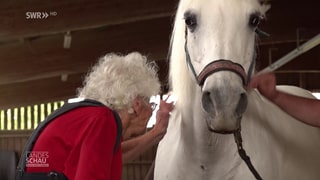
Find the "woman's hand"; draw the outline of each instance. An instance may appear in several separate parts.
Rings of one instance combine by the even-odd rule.
[[[169,96],[164,100],[160,100],[160,104],[159,109],[157,112],[156,117],[156,122],[154,127],[153,130],[161,140],[163,136],[164,136],[167,130],[168,125],[170,116],[170,112],[173,110],[174,106],[174,102],[172,102],[168,103],[167,101],[170,96]]]

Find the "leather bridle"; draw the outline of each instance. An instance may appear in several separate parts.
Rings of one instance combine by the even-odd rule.
[[[195,78],[199,86],[202,87],[207,77],[214,73],[221,71],[230,71],[238,75],[242,79],[243,85],[244,86],[246,87],[250,78],[253,73],[254,68],[255,64],[256,55],[254,52],[254,56],[247,73],[245,71],[243,67],[239,64],[231,61],[232,60],[227,60],[221,59],[213,61],[204,67],[202,71],[201,71],[198,76],[193,66],[189,53],[187,46],[187,40],[188,30],[186,26],[185,33],[185,46],[184,46],[186,57],[186,61],[188,66]],[[262,180],[262,178],[261,177],[252,164],[250,159],[243,148],[242,143],[241,130],[241,126],[239,129],[234,132],[234,135],[235,141],[237,145],[238,152],[240,156],[245,162],[251,172],[255,177],[258,180]],[[258,30],[262,32],[262,31],[258,29]]]

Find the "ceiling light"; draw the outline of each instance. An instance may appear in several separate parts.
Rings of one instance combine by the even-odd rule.
[[[71,43],[72,37],[70,31],[69,31],[65,33],[64,37],[63,48],[68,49],[71,47]]]

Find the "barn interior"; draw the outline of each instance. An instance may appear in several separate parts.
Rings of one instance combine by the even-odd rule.
[[[165,92],[167,90],[168,52],[171,31],[178,0],[110,0],[106,1],[96,0],[43,1],[39,0],[11,0],[1,2],[0,9],[0,109],[4,110],[12,108],[56,101],[64,101],[75,96],[77,88],[81,86],[84,77],[92,65],[96,62],[98,58],[109,52],[115,52],[125,54],[132,51],[138,51],[146,55],[152,60],[156,61],[159,66],[159,74]],[[271,8],[268,12],[266,21],[261,23],[260,28],[269,34],[269,37],[259,39],[257,46],[257,63],[256,70],[260,71],[282,58],[292,51],[301,49],[304,44],[313,40],[313,47],[275,70],[279,84],[295,85],[314,92],[320,91],[320,48],[319,44],[320,20],[320,1],[310,0],[301,1],[295,0],[275,0],[271,2]],[[21,149],[21,146],[13,146],[2,140],[2,148]],[[9,137],[9,135],[0,134],[4,137]],[[11,134],[7,130],[5,134]]]
[[[12,0],[1,3],[0,10],[0,109],[16,107],[26,105],[67,99],[75,96],[76,88],[81,86],[83,77],[89,69],[97,60],[101,56],[109,52],[127,53],[133,51],[140,51],[159,64],[160,70],[159,74],[164,86],[167,82],[167,56],[174,15],[177,5],[177,0],[156,0],[152,1],[144,0],[135,1],[129,0],[125,1],[113,0],[106,1],[96,0],[91,1],[83,0],[79,1],[73,0],[63,2],[34,0],[30,1],[24,1]],[[307,0],[303,2],[296,0],[290,1],[271,1],[272,6],[267,15],[267,20],[261,23],[260,28],[271,35],[267,38],[260,38],[258,45],[257,70],[263,69],[320,33],[320,14],[318,10],[319,1]],[[318,83],[320,66],[319,58],[320,54],[318,45],[276,70],[279,83],[284,84],[296,85],[315,92],[320,89],[320,84]],[[31,13],[42,13],[41,18],[31,17]]]

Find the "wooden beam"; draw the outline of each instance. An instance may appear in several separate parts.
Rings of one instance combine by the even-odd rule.
[[[14,0],[1,2],[0,11],[0,41],[47,35],[63,33],[69,31],[76,31],[97,28],[140,21],[155,19],[163,17],[171,17],[175,10],[175,0],[138,0],[140,1],[132,0],[121,1],[115,0],[102,1],[100,0],[89,0],[49,1],[35,0],[31,3],[26,0]],[[37,15],[37,13],[41,13],[41,17],[30,18],[31,14]],[[47,13],[49,17],[45,18],[42,18],[43,17],[42,13]]]
[[[50,78],[31,81],[6,85],[0,85],[0,109],[4,109],[35,104],[42,103],[59,100],[65,100],[72,97],[76,96],[76,89],[81,86],[83,74],[76,74],[68,76],[68,81],[62,81],[60,77],[54,77]]]
[[[29,40],[22,43],[16,43],[3,46],[0,46],[0,58],[4,60],[0,62],[0,84],[7,84],[27,81],[58,76],[65,74],[74,74],[86,72],[90,66],[96,62],[98,58],[108,52],[114,52],[127,53],[133,51],[138,51],[149,56],[149,58],[155,60],[162,59],[166,59],[169,43],[170,25],[170,18],[162,18],[155,20],[133,23],[129,23],[125,25],[76,32],[72,34],[71,49],[63,49],[63,35],[53,35]]]
[[[55,76],[47,78],[43,78],[31,81],[0,85],[0,109],[4,109],[35,104],[43,103],[61,100],[66,100],[75,97],[76,95],[77,88],[81,87],[86,73],[79,73],[75,74],[70,74],[63,80],[61,76]],[[160,60],[155,62],[159,65],[159,72],[158,72],[160,80],[162,83],[162,93],[167,93],[167,71],[168,65],[166,60]]]
[[[296,48],[297,48],[296,43],[288,43],[286,44],[281,44],[265,46],[260,47],[258,53],[258,70],[262,70],[263,69],[284,56],[291,51]],[[320,46],[317,46],[301,55],[295,58],[291,61],[278,69],[279,71],[290,70],[320,70]]]

